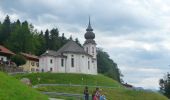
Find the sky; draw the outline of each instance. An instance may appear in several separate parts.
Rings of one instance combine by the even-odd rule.
[[[163,77],[167,72],[170,72],[170,12],[170,0],[0,0],[0,21],[3,21],[6,15],[9,15],[12,21],[19,19],[22,21],[26,20],[34,25],[34,26],[38,31],[47,29],[58,28],[60,33],[64,33],[68,38],[71,34],[73,38],[78,37],[82,45],[84,41],[84,34],[86,30],[88,22],[88,16],[92,17],[91,18],[91,22],[96,38],[97,47],[103,48],[118,65],[119,68],[124,76],[123,79],[124,81],[137,87],[142,87],[146,89],[159,89],[159,79]]]

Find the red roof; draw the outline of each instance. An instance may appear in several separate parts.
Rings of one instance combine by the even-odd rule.
[[[37,58],[39,57],[31,54],[23,53],[19,53],[22,55],[27,59],[38,61],[39,59]]]
[[[9,54],[10,55],[14,55],[14,53],[8,49],[1,45],[0,46],[0,53]]]

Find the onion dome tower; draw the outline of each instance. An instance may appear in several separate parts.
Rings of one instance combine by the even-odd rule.
[[[93,56],[93,58],[97,59],[96,58],[96,43],[94,39],[95,39],[95,33],[94,35],[93,30],[91,26],[90,17],[89,18],[89,22],[88,26],[86,30],[86,32],[84,36],[86,40],[85,41],[83,46],[84,46],[85,51],[89,54]]]

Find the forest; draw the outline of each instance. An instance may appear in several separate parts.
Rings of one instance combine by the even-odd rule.
[[[2,22],[0,22],[0,45],[2,45],[6,47],[17,54],[18,54],[21,52],[30,53],[39,56],[47,50],[47,49],[56,51],[66,43],[70,40],[72,40],[79,44],[81,46],[83,45],[79,42],[78,38],[75,38],[75,41],[71,36],[66,38],[64,33],[60,34],[58,28],[52,28],[51,30],[47,29],[44,32],[40,30],[34,29],[34,26],[26,21],[21,22],[19,19],[13,22],[12,23],[8,14]],[[99,48],[97,50],[97,60],[98,72],[114,79],[115,80],[119,81],[117,82],[122,82],[121,77],[122,76],[120,71],[116,63],[109,57],[108,53]]]

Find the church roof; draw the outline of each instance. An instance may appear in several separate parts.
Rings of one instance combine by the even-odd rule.
[[[81,53],[86,54],[86,53],[82,47],[81,47],[75,42],[71,40],[67,43],[61,48],[56,52],[59,53],[68,53],[66,52],[75,53]]]
[[[41,56],[49,55],[50,56],[63,56],[62,53],[72,53],[85,54],[91,56],[89,54],[85,52],[83,48],[81,47],[75,42],[71,40],[68,42],[56,52],[57,51],[49,50],[48,50],[43,54]]]

